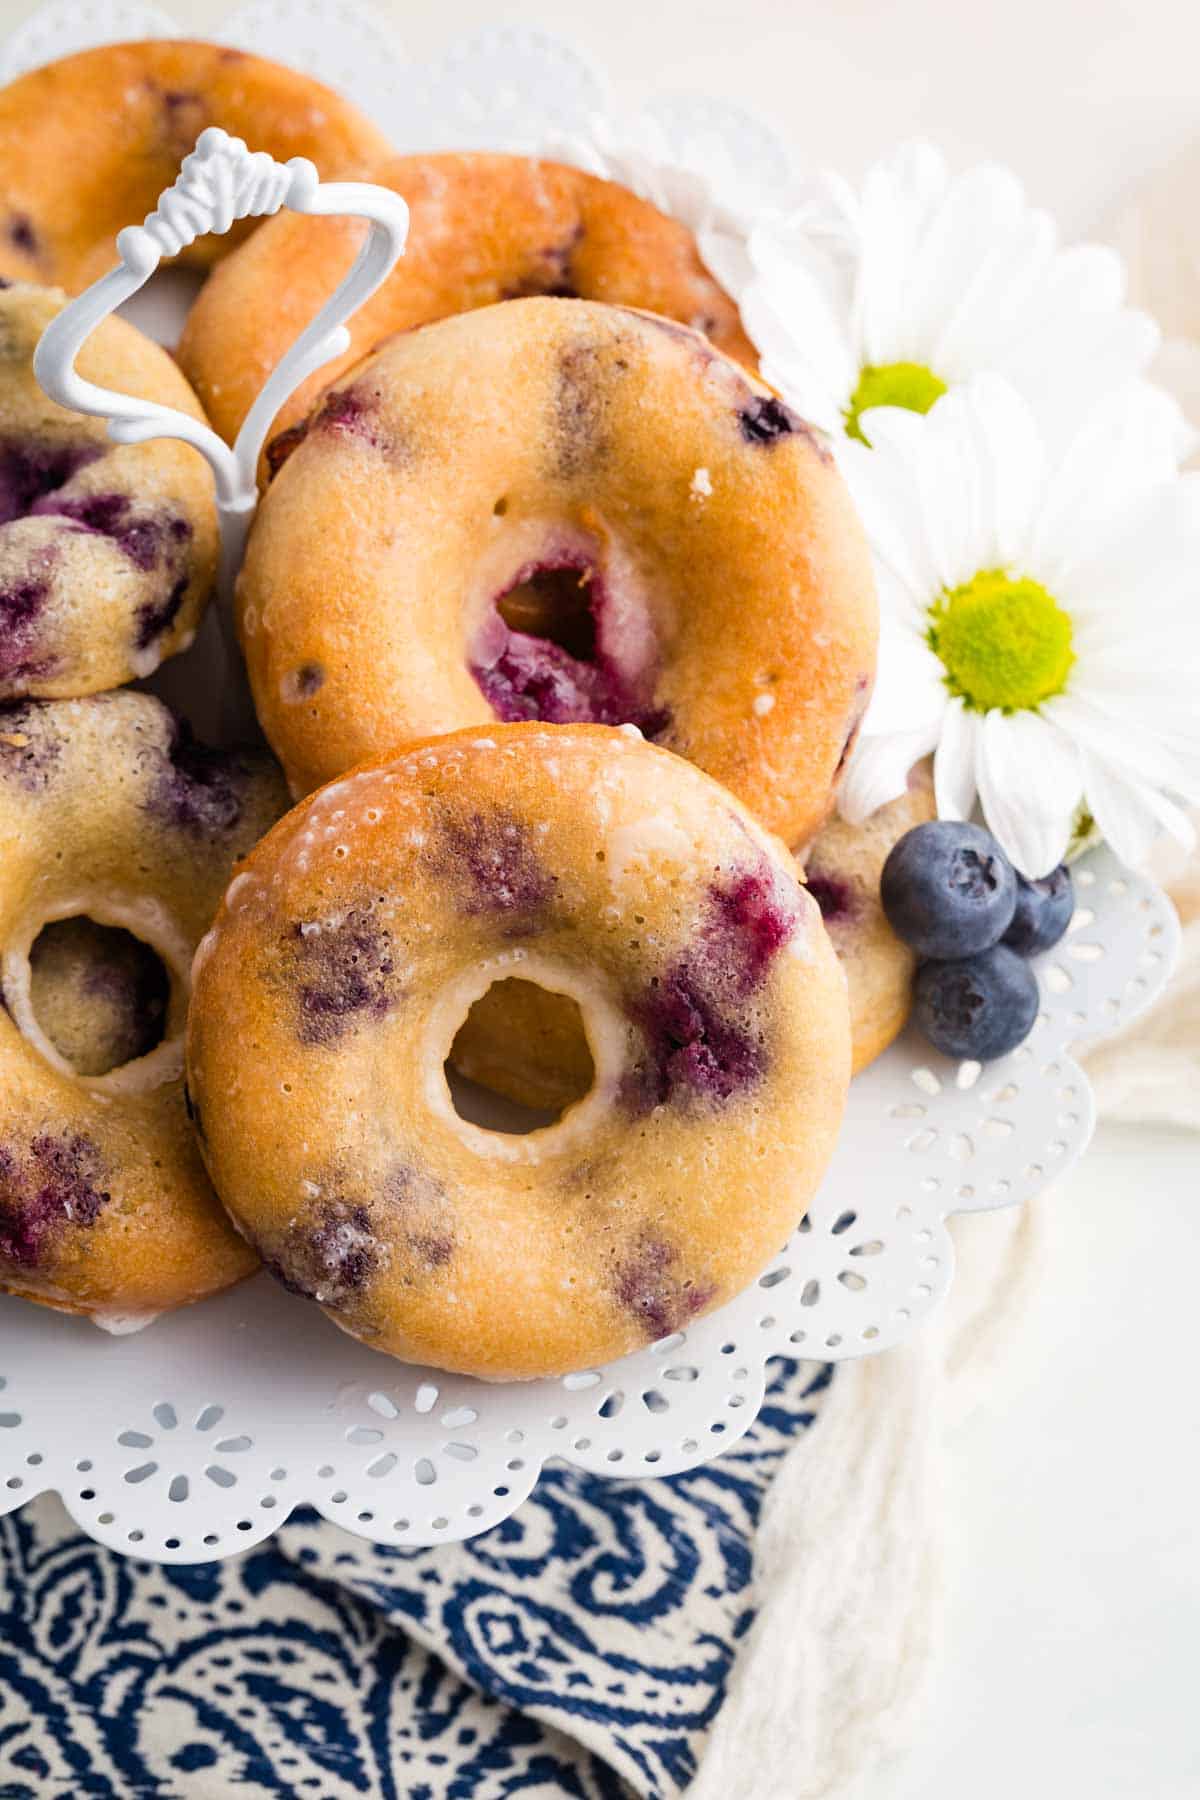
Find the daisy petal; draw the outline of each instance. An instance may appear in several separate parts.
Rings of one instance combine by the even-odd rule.
[[[914,765],[934,748],[938,734],[938,722],[933,720],[928,726],[903,733],[860,739],[852,754],[843,779],[838,801],[839,811],[850,823],[861,824],[880,807],[897,798],[906,791],[909,773]]]
[[[942,665],[923,640],[885,613],[881,621],[877,679],[863,724],[863,735],[875,737],[913,729],[940,716],[946,700]]]
[[[1083,791],[1083,778],[1079,754],[1069,740],[1035,712],[1018,712],[1008,716],[994,709],[985,716],[978,739],[977,772],[981,805],[987,824],[1016,868],[1031,880],[1045,876],[1063,860]]]
[[[965,820],[970,818],[976,799],[976,743],[979,714],[967,711],[960,698],[954,697],[946,707],[934,760],[934,782],[938,818]]]
[[[1192,831],[1190,824],[1177,808],[1144,784],[1129,780],[1092,754],[1084,752],[1084,779],[1087,805],[1103,837],[1124,862],[1135,868],[1146,862],[1162,826],[1167,826],[1175,836]]]
[[[975,455],[979,465],[978,492],[981,518],[991,521],[980,567],[1024,566],[1046,476],[1046,450],[1031,408],[1012,385],[1000,377],[984,375],[942,399],[933,410],[956,403],[969,409],[976,446]]]

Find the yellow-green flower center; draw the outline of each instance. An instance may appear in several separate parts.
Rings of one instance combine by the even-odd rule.
[[[847,434],[865,443],[869,442],[860,426],[860,415],[874,406],[894,406],[924,415],[947,390],[946,384],[926,366],[910,362],[897,362],[884,365],[864,367],[844,415]]]
[[[928,643],[944,665],[946,685],[972,709],[983,712],[998,708],[1006,712],[1031,709],[1063,690],[1075,658],[1071,618],[1039,582],[996,569],[980,572],[970,581],[943,594],[929,609]]]

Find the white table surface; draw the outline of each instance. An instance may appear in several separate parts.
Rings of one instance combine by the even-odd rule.
[[[946,1664],[921,1748],[870,1791],[872,1800],[1196,1800],[1200,1793],[1200,1732],[1195,1693],[1200,1637],[1200,1407],[1196,1406],[1195,1269],[1200,1258],[1200,1140],[1180,1131],[1102,1127],[1087,1157],[1048,1203],[1049,1250],[1041,1285],[985,1404],[950,1442],[948,1509],[958,1528],[952,1546]]]
[[[1185,1136],[1150,1130],[1107,1130],[1056,1199],[1053,1255],[1043,1288],[988,1405],[951,1447],[951,1497],[960,1525],[947,1664],[924,1747],[877,1785],[869,1800],[1059,1800],[1195,1800],[1200,1794],[1200,1723],[1194,1691],[1200,1628],[1200,1411],[1195,1403],[1192,1270],[1200,1259],[1200,1143]],[[438,53],[449,37],[504,19],[542,27],[574,42],[608,68],[619,94],[631,103],[665,86],[726,96],[762,113],[814,163],[856,171],[896,139],[920,132],[936,137],[956,161],[995,156],[1011,163],[1071,236],[1089,232],[1136,183],[1200,129],[1200,9],[1186,0],[1010,0],[993,8],[945,0],[662,0],[635,8],[612,0],[457,0],[452,9],[387,0],[380,5],[416,58]],[[160,0],[188,29],[201,30],[231,9],[212,0]],[[0,26],[10,28],[34,9],[25,0],[0,0]]]

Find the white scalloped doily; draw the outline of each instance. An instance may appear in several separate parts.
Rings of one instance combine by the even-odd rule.
[[[637,115],[620,115],[605,78],[565,41],[529,28],[496,26],[470,37],[433,62],[410,63],[392,25],[361,5],[329,0],[253,0],[230,14],[213,34],[216,40],[269,56],[311,74],[346,94],[406,152],[480,148],[561,154],[586,165],[605,162],[607,151],[621,144],[643,171],[631,183],[704,234],[697,189],[712,187],[716,211],[747,215],[771,201],[781,205],[794,179],[790,151],[765,124],[731,103],[702,96],[665,93]],[[136,0],[49,0],[0,46],[0,83],[70,52],[121,39],[190,35],[165,9]]]
[[[918,1327],[946,1294],[954,1266],[946,1215],[1021,1203],[1062,1174],[1082,1153],[1094,1124],[1090,1088],[1067,1046],[1124,1026],[1162,990],[1179,944],[1176,918],[1163,894],[1097,849],[1075,869],[1079,906],[1068,938],[1039,961],[1044,1008],[1029,1040],[1009,1057],[984,1067],[946,1063],[911,1033],[854,1082],[838,1151],[809,1219],[751,1289],[687,1330],[611,1365],[555,1380],[491,1385],[396,1364],[343,1336],[309,1304],[286,1294],[264,1276],[218,1299],[163,1319],[137,1338],[105,1339],[87,1322],[0,1298],[0,1514],[44,1489],[56,1489],[83,1530],[114,1549],[178,1562],[223,1556],[269,1535],[291,1508],[309,1502],[327,1517],[384,1544],[421,1544],[468,1536],[503,1519],[527,1496],[547,1458],[560,1457],[599,1473],[665,1474],[702,1462],[740,1437],[760,1407],[769,1357],[836,1359],[887,1349]]]
[[[557,1381],[490,1385],[393,1364],[342,1335],[313,1308],[261,1277],[228,1295],[160,1321],[140,1338],[104,1339],[89,1323],[0,1297],[0,1515],[45,1489],[56,1489],[83,1530],[114,1549],[179,1563],[221,1557],[267,1536],[295,1506],[311,1502],[327,1517],[386,1544],[422,1544],[473,1535],[517,1508],[548,1458],[560,1457],[597,1472],[661,1475],[702,1462],[743,1434],[761,1402],[771,1356],[835,1359],[887,1349],[917,1327],[945,1295],[954,1267],[947,1215],[1014,1204],[1033,1196],[1081,1155],[1094,1122],[1090,1090],[1068,1047],[1125,1025],[1162,990],[1177,950],[1178,924],[1164,895],[1097,849],[1076,867],[1079,904],[1069,937],[1039,963],[1044,1008],[1027,1044],[986,1069],[939,1060],[911,1033],[854,1082],[838,1152],[808,1220],[755,1285],[716,1313],[637,1355]],[[331,79],[370,109],[403,145],[528,147],[531,117],[541,137],[594,138],[604,85],[567,47],[537,33],[492,30],[427,68],[406,67],[388,30],[356,8],[266,0],[235,15],[219,34]],[[703,101],[661,101],[636,139],[645,182],[664,182],[672,205],[721,230],[722,192],[765,193],[787,178],[787,152],[737,110]],[[0,51],[0,80],[87,43],[176,31],[167,13],[132,3],[82,5],[53,0]],[[190,655],[167,666],[160,684],[186,705],[185,680],[202,699],[214,652],[211,629]],[[696,145],[721,168],[705,189],[685,172]]]

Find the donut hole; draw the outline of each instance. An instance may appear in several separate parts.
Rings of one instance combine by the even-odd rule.
[[[545,567],[531,572],[496,600],[497,611],[509,630],[556,644],[577,662],[593,662],[597,652],[596,627],[590,585],[593,571],[588,567]]]
[[[172,984],[165,964],[154,949],[126,929],[99,923],[84,914],[46,923],[29,951],[30,1001],[36,1022],[51,1045],[78,1076],[98,1077],[150,1054],[165,1039]]]
[[[511,1135],[520,1135],[555,1124],[594,1088],[595,1067],[579,1004],[568,995],[549,990],[534,982],[510,977],[495,981],[471,1006],[456,1035],[446,1065],[446,1076],[456,1113],[470,1123]]]

